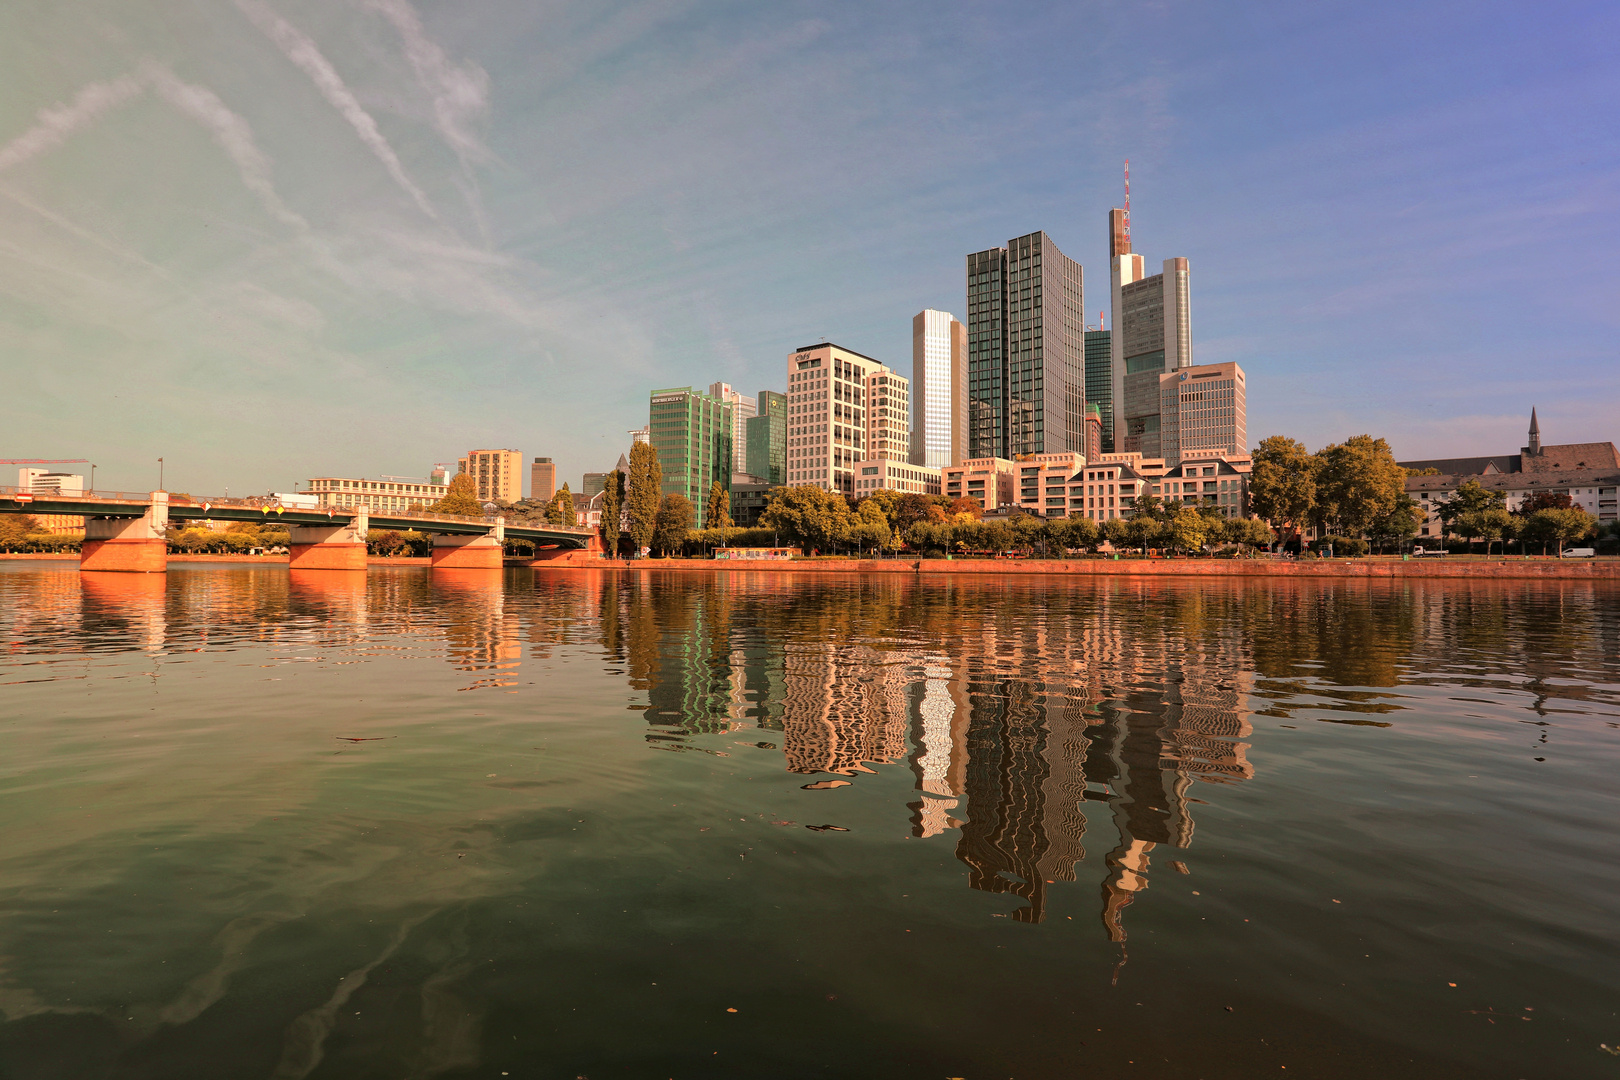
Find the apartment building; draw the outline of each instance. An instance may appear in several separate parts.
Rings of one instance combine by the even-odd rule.
[[[1006,507],[1017,506],[1014,494],[1016,466],[1013,461],[1001,458],[977,458],[967,460],[942,470],[944,495],[951,498],[972,498],[978,501],[982,511],[987,513]]]
[[[523,457],[519,451],[508,449],[474,450],[458,460],[458,474],[470,475],[475,484],[477,497],[481,502],[498,501],[515,502],[523,499]]]
[[[1021,510],[1034,515],[1059,517],[1068,516],[1069,490],[1070,479],[1086,466],[1085,455],[1075,452],[1060,453],[1027,455],[1017,459],[1018,485],[1017,505]]]
[[[316,509],[364,508],[369,511],[390,512],[431,511],[448,489],[448,483],[391,478],[374,481],[366,478],[321,477],[307,480],[308,494],[314,496]]]
[[[829,342],[798,349],[788,357],[787,484],[811,484],[847,494],[855,493],[855,465],[866,460],[906,460],[909,454],[910,382],[875,359]]]

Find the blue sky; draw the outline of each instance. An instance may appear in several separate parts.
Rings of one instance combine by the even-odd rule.
[[[782,387],[787,352],[825,337],[908,370],[911,315],[925,306],[963,313],[963,255],[1039,228],[1086,268],[1088,312],[1107,307],[1106,210],[1119,202],[1121,161],[1131,158],[1135,247],[1149,260],[1192,259],[1194,359],[1241,362],[1248,372],[1250,440],[1282,432],[1316,447],[1363,431],[1387,436],[1402,458],[1512,451],[1535,404],[1548,442],[1620,439],[1620,57],[1620,8],[1612,4],[1113,4],[575,3],[564,0],[251,0],[134,5],[118,0],[12,0],[0,9],[0,455],[91,458],[101,487],[150,488],[162,455],[170,488],[205,493],[282,490],[313,475],[419,475],[475,446],[555,457],[565,480],[614,463],[654,388],[727,380],[746,392]]]

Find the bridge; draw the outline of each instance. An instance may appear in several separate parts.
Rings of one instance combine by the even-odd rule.
[[[314,509],[285,505],[274,497],[234,498],[170,497],[170,493],[90,492],[79,494],[35,494],[23,488],[0,487],[0,513],[83,516],[86,536],[81,548],[81,571],[162,572],[166,570],[168,523],[199,520],[282,524],[290,529],[290,566],[302,569],[364,570],[367,564],[366,534],[371,528],[413,530],[431,535],[433,567],[498,569],[504,565],[504,544],[507,539],[531,541],[536,547],[535,561],[579,561],[600,557],[602,549],[595,530],[587,527],[507,525],[503,517],[487,518],[412,512],[374,514],[361,507]]]

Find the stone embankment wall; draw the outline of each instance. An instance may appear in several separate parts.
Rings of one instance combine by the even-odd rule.
[[[557,569],[596,569],[621,568],[699,572],[760,572],[898,574],[929,576],[955,575],[1104,577],[1127,576],[1269,577],[1353,579],[1436,578],[1563,580],[1620,580],[1620,560],[1499,560],[1479,561],[1363,559],[1287,561],[1264,559],[1246,560],[1165,558],[1159,559],[989,560],[795,560],[790,562],[739,560],[650,560],[630,562],[599,559]],[[553,568],[541,562],[536,568]]]

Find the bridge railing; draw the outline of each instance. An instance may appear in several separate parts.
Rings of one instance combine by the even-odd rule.
[[[350,505],[311,507],[288,503],[272,495],[233,497],[202,496],[170,493],[170,510],[222,507],[271,511],[279,509],[307,513],[327,512],[332,517],[352,517],[362,508]],[[151,491],[130,492],[99,489],[73,493],[42,492],[26,487],[0,485],[0,498],[21,494],[42,501],[99,501],[150,504]],[[449,515],[417,510],[373,510],[365,508],[369,517],[401,519],[428,524],[439,523],[492,525],[492,519],[482,516]],[[511,524],[511,528],[536,528],[586,536],[596,531],[588,526]]]

